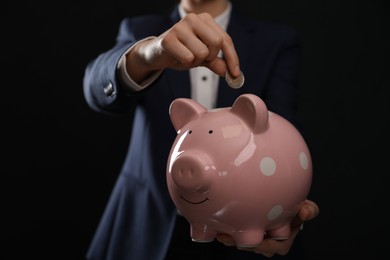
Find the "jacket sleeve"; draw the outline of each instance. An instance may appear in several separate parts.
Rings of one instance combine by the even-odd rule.
[[[131,111],[146,89],[141,91],[130,94],[125,89],[121,82],[118,66],[119,61],[123,54],[134,44],[139,40],[149,36],[153,36],[160,33],[161,29],[157,28],[145,28],[144,24],[161,26],[161,22],[153,21],[161,18],[149,16],[149,17],[126,18],[121,22],[115,45],[110,49],[102,53],[88,63],[85,70],[83,81],[83,91],[86,102],[91,108],[99,112],[111,114],[123,114]],[[152,87],[158,83],[158,79],[147,88]]]

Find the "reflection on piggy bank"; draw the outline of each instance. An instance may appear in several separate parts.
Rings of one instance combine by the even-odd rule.
[[[169,192],[174,203],[178,210],[190,223],[192,241],[207,242],[214,240],[217,233],[226,233],[232,236],[238,247],[253,247],[261,243],[265,235],[280,239],[288,237],[290,233],[290,222],[309,192],[312,180],[312,163],[309,150],[299,131],[288,121],[279,115],[268,110],[262,99],[253,94],[245,94],[238,97],[231,107],[208,110],[193,100],[182,98],[174,100],[170,107],[170,115],[172,123],[178,134],[173,144],[168,158],[166,178]]]

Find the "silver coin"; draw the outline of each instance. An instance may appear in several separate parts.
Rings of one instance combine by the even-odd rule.
[[[225,79],[228,85],[232,88],[237,89],[242,87],[244,83],[245,79],[243,74],[240,70],[240,75],[238,77],[234,78],[232,76],[229,72],[228,70],[225,75]]]

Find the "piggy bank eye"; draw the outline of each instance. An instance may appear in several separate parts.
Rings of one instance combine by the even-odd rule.
[[[213,132],[213,130],[209,130],[209,134],[212,134]]]
[[[188,134],[192,134],[192,130],[189,130]]]

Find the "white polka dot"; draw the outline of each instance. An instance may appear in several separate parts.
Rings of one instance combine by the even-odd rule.
[[[277,205],[275,206],[269,211],[267,216],[269,220],[273,220],[277,218],[281,215],[283,211],[283,207],[281,205]]]
[[[264,157],[260,162],[260,169],[262,173],[266,176],[270,176],[274,174],[276,170],[276,164],[274,160],[270,157]]]
[[[307,155],[303,152],[302,151],[299,155],[299,159],[301,167],[305,170],[307,170],[309,166],[309,163]]]

